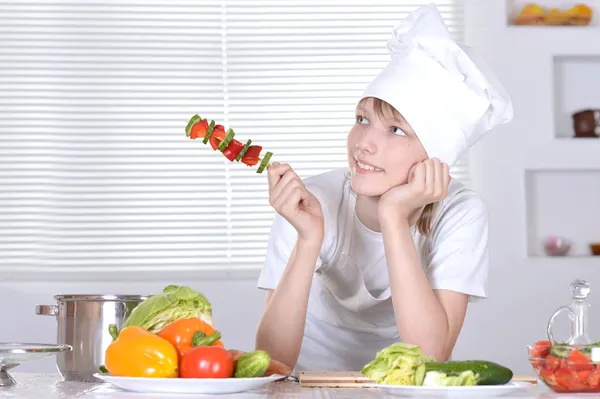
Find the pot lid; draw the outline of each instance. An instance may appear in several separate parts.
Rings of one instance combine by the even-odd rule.
[[[60,301],[128,301],[137,302],[142,301],[149,298],[151,295],[128,295],[124,294],[120,295],[108,294],[58,294],[53,297]]]

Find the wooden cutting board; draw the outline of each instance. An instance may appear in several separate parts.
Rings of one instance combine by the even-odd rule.
[[[331,371],[306,371],[300,373],[299,378],[300,387],[321,387],[354,388],[365,388],[369,386],[365,385],[373,382],[359,372]],[[525,376],[514,376],[512,381],[524,381],[533,383],[537,383],[537,379],[535,377]]]
[[[341,371],[337,372],[331,371],[306,371],[300,373],[299,378],[300,387],[328,387],[351,388],[365,388],[367,383],[373,383],[368,378],[359,372]]]

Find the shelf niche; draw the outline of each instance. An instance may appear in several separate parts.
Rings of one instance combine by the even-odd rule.
[[[557,236],[566,238],[571,241],[571,248],[567,256],[575,258],[593,256],[590,249],[589,244],[595,242],[600,242],[600,170],[583,169],[573,170],[527,170],[525,177],[527,247],[528,257],[548,257],[544,250],[544,240],[550,236]],[[600,257],[596,257],[600,262]]]
[[[596,110],[600,113],[600,54],[596,56],[553,56],[553,65],[554,102],[555,134],[556,138],[565,139],[565,138],[588,139],[581,137],[575,137],[573,114],[576,112],[589,109]],[[596,137],[591,139],[600,139]]]

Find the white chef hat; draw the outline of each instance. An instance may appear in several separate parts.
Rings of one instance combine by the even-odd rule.
[[[468,47],[458,45],[452,38],[435,6],[430,4],[421,7],[410,14],[394,28],[388,47],[391,59],[387,66],[368,84],[361,98],[374,97],[384,100],[401,113],[416,133],[430,158],[437,158],[451,166],[471,146],[495,126],[509,122],[514,115],[510,98],[489,68]]]

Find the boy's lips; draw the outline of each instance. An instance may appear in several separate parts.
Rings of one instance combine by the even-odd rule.
[[[356,168],[358,172],[363,173],[377,173],[385,171],[383,169],[364,161],[363,159],[358,158],[358,156],[355,152],[354,157],[355,162],[356,160]]]

